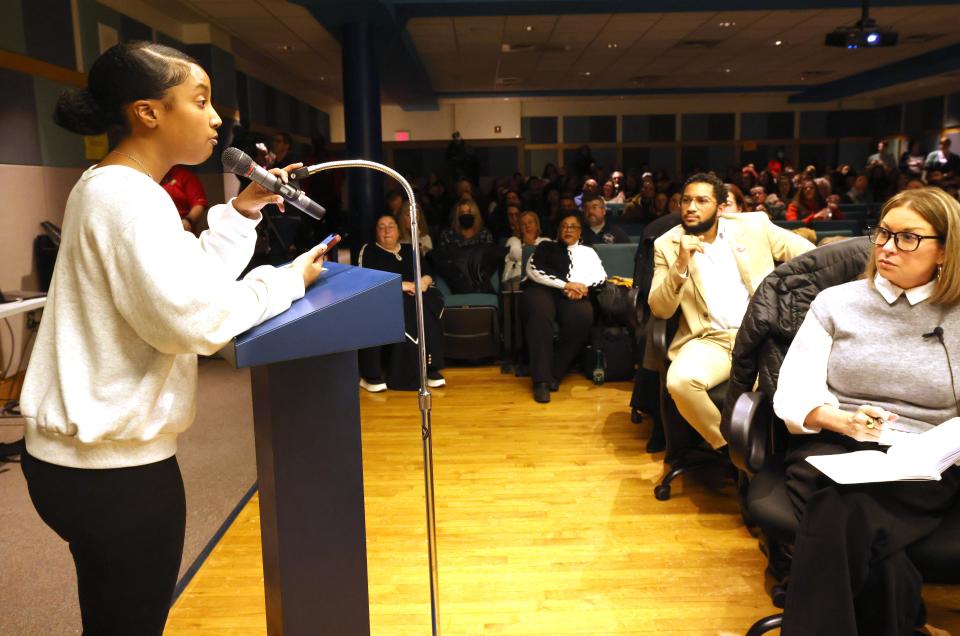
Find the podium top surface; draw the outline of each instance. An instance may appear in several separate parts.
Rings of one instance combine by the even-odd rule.
[[[238,368],[256,366],[353,350],[401,341],[404,337],[403,298],[399,275],[325,261],[322,275],[290,309],[237,336],[221,353]]]

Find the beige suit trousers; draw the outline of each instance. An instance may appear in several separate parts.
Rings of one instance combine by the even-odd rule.
[[[718,448],[726,444],[720,432],[721,414],[708,395],[708,390],[729,379],[731,370],[732,350],[736,336],[737,330],[708,332],[683,344],[669,367],[667,375],[667,388],[683,418],[694,427],[713,448]]]

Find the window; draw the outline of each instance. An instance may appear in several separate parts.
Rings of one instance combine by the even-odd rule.
[[[741,139],[747,140],[762,139],[792,139],[794,135],[794,112],[763,112],[761,113],[742,113],[741,118]]]
[[[683,141],[709,141],[730,140],[734,139],[735,121],[735,114],[697,114],[683,115],[681,121]]]
[[[622,141],[627,142],[643,142],[654,141],[671,142],[676,140],[676,116],[672,115],[625,115],[622,120]]]
[[[555,144],[558,140],[558,117],[521,117],[521,133],[528,144]]]
[[[564,143],[578,143],[582,144],[597,143],[616,143],[616,116],[565,116],[563,119]]]

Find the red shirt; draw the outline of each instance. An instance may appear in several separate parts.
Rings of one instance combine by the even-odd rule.
[[[207,206],[207,202],[201,182],[191,171],[180,165],[176,165],[165,175],[160,184],[168,193],[176,206],[181,217],[185,217],[195,205]]]

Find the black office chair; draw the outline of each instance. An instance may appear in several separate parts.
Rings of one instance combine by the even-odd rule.
[[[680,310],[669,320],[652,319],[651,355],[647,358],[659,376],[660,417],[666,444],[665,462],[671,467],[654,490],[656,499],[663,501],[670,499],[672,482],[681,475],[700,470],[721,468],[726,471],[732,479],[737,480],[738,476],[727,456],[710,448],[696,430],[681,416],[666,386],[667,371],[669,367],[667,350],[679,323]],[[728,383],[724,382],[708,391],[709,396],[719,409],[723,409]]]
[[[825,246],[796,258],[773,271],[761,284],[750,303],[733,352],[733,366],[724,411],[722,428],[732,462],[749,478],[741,496],[744,517],[750,519],[759,529],[761,551],[769,558],[766,573],[767,587],[775,606],[781,608],[785,606],[792,545],[799,525],[786,489],[784,455],[788,433],[783,422],[774,415],[771,404],[783,358],[813,299],[821,289],[855,279],[861,274],[871,250],[867,238],[857,238]],[[959,506],[944,521],[936,532],[909,548],[908,553],[927,582],[960,583],[960,510]],[[747,636],[757,636],[781,626],[782,613],[761,618],[748,629]],[[775,317],[768,310],[773,305],[782,309]],[[752,391],[756,381],[760,390]]]

